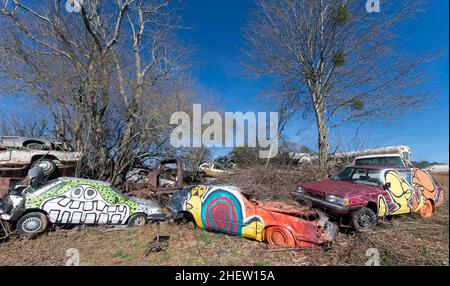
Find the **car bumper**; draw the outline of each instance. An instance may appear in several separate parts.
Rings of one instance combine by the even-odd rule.
[[[293,192],[292,195],[294,198],[311,203],[314,207],[325,210],[329,213],[331,213],[337,215],[342,215],[350,213],[361,208],[361,206],[347,206],[339,205],[325,201],[325,200],[319,198],[313,197],[307,194],[303,193]]]

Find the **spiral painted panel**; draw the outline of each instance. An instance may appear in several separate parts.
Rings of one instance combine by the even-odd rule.
[[[202,205],[202,220],[203,226],[213,230],[240,235],[242,231],[242,207],[240,201],[232,193],[222,190],[217,190],[208,195]]]

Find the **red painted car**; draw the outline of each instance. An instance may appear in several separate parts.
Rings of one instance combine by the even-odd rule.
[[[277,202],[261,202],[254,200],[250,201],[234,186],[205,186],[201,185],[187,188],[172,194],[169,206],[175,220],[192,220],[197,227],[267,242],[274,247],[300,247],[329,246],[338,231],[337,225],[329,221],[327,216],[319,212],[308,210],[302,210],[297,207]]]
[[[391,168],[368,166],[349,166],[342,169],[330,179],[314,182],[301,183],[293,194],[297,199],[311,203],[315,207],[326,210],[329,214],[342,220],[348,219],[352,226],[358,230],[363,231],[370,230],[375,227],[378,218],[387,216],[414,212],[418,213],[423,217],[430,217],[443,200],[443,193],[441,188],[426,171],[413,168],[395,169]]]

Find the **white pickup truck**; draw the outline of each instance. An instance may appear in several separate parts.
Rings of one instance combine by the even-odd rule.
[[[355,156],[354,165],[361,166],[377,166],[397,168],[404,168],[412,166],[411,157],[411,148],[405,145],[398,145],[396,146],[392,146],[370,149],[365,150],[356,157]]]
[[[377,166],[397,168],[405,168],[411,166],[407,163],[406,163],[400,154],[379,154],[377,155],[373,155],[359,156],[354,159],[353,165],[358,166]]]
[[[388,167],[399,168],[410,167],[412,166],[411,157],[411,148],[405,145],[398,145],[396,146],[389,146],[385,147],[368,149],[356,151],[345,152],[334,154],[334,158],[355,158],[352,165],[363,166],[375,166]]]

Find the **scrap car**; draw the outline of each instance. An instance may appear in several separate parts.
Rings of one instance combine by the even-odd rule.
[[[29,186],[25,188],[17,188],[7,196],[0,200],[0,219],[10,222],[20,235],[34,235],[44,232],[50,224],[103,224],[137,226],[141,226],[150,221],[162,221],[166,219],[159,206],[155,201],[129,197],[124,195],[110,184],[106,182],[86,179],[61,177],[37,187]]]
[[[205,177],[219,178],[224,176],[230,174],[230,171],[226,170],[222,165],[216,162],[205,162],[200,165],[198,169],[202,172]]]
[[[351,226],[360,231],[372,230],[376,225],[378,219],[388,216],[409,213],[418,213],[422,217],[430,217],[442,202],[444,195],[441,187],[437,184],[429,173],[423,170],[415,168],[405,168],[397,169],[374,166],[347,166],[329,179],[313,182],[300,183],[296,190],[292,193],[294,197],[303,202],[307,202],[320,209],[324,209],[327,213],[345,223],[349,222]]]
[[[78,152],[74,152],[70,149],[64,147],[62,143],[45,139],[11,136],[7,137],[5,136],[0,139],[0,171],[4,172],[15,173],[16,177],[18,173],[25,172],[33,167],[38,166],[42,168],[46,176],[62,176],[72,175],[74,169],[76,164],[82,158],[82,153]]]
[[[40,138],[25,137],[17,136],[2,136],[0,139],[0,145],[11,148],[23,148],[39,150],[46,150],[67,151],[73,151],[61,142]]]
[[[273,247],[308,247],[329,246],[337,234],[338,229],[337,225],[329,221],[327,216],[319,212],[308,210],[303,210],[297,207],[275,202],[261,202],[254,200],[248,200],[244,194],[235,186],[211,186],[199,185],[193,187],[189,187],[172,194],[170,199],[169,208],[175,220],[191,220],[200,228],[267,242]]]
[[[127,173],[125,186],[127,194],[128,193],[141,196],[147,196],[159,194],[167,194],[183,189],[184,177],[183,160],[178,158],[174,159],[170,159],[158,160],[154,168],[134,168]]]

